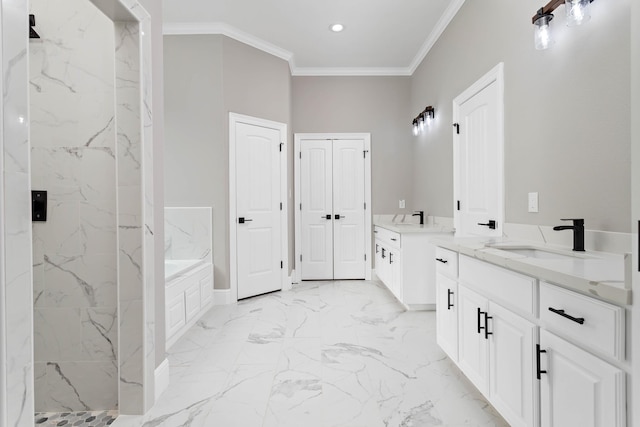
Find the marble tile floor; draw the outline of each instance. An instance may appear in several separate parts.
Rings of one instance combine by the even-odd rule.
[[[69,427],[73,426],[90,427],[103,427],[112,425],[112,424],[118,415],[118,411],[97,411],[93,412],[78,412],[56,413],[35,413],[35,427],[60,426],[60,427],[65,426]]]
[[[242,301],[234,305],[213,307],[189,332],[168,351],[171,374],[171,385],[145,417],[121,416],[112,425],[116,427],[219,427],[334,427],[508,426],[437,346],[435,336],[435,312],[406,312],[380,283],[365,281],[336,281],[332,282],[304,282],[290,291],[274,293]]]

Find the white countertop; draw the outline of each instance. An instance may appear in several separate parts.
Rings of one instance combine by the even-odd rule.
[[[402,234],[425,233],[453,233],[455,229],[446,226],[429,224],[422,225],[413,223],[383,222],[375,220],[374,225],[380,227]]]
[[[465,238],[449,236],[434,236],[431,240],[435,245],[521,273],[570,289],[620,305],[631,304],[631,290],[629,285],[625,286],[625,280],[626,258],[631,255],[614,254],[601,252],[575,252],[562,248],[523,241],[518,241],[506,239],[473,237]],[[513,247],[531,247],[576,257],[557,259],[539,259],[491,247],[491,245],[498,245],[504,248]]]

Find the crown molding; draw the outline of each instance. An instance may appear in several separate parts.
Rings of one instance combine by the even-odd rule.
[[[201,23],[165,23],[163,26],[163,35],[201,35],[205,34],[214,35],[223,35],[231,38],[282,59],[290,63],[291,68],[293,65],[293,53],[282,48],[227,24],[222,22],[205,22]]]
[[[292,67],[292,76],[411,76],[410,68],[392,67],[314,67]]]
[[[456,15],[465,2],[465,0],[453,0],[438,21],[430,34],[414,58],[411,64],[408,68],[410,71],[410,75],[412,75],[425,58],[431,49]]]
[[[465,2],[465,0],[453,0],[436,24],[434,28],[408,67],[299,67],[295,65],[295,59],[293,53],[271,43],[222,22],[184,23],[164,23],[163,30],[163,35],[193,35],[202,34],[223,35],[229,37],[284,60],[288,62],[292,76],[411,76],[416,70]]]

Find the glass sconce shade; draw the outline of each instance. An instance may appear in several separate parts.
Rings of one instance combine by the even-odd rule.
[[[535,48],[538,50],[543,50],[549,48],[554,42],[551,32],[550,27],[550,23],[553,18],[553,14],[546,14],[540,16],[534,23],[535,27],[534,36]]]
[[[418,121],[416,120],[414,120],[412,125],[413,135],[416,136],[419,134],[419,130]]]
[[[566,12],[567,26],[571,27],[580,25],[589,21],[591,17],[591,0],[565,0],[565,8]]]
[[[419,127],[421,132],[425,130],[425,119],[424,115],[421,114],[418,120],[419,124]]]

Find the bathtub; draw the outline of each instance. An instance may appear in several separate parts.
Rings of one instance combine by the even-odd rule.
[[[194,268],[204,263],[206,260],[198,259],[194,259],[192,260],[165,260],[165,283],[168,284],[172,280],[177,277],[188,272]]]

